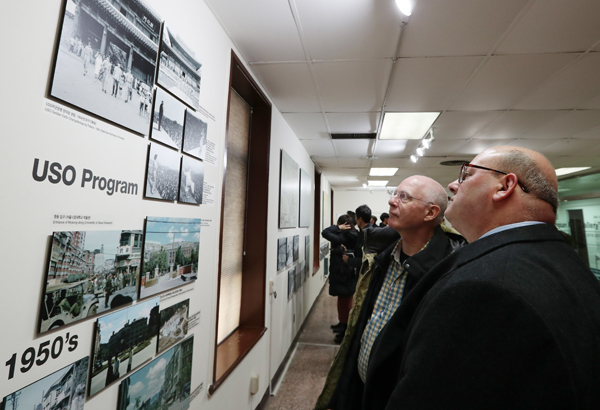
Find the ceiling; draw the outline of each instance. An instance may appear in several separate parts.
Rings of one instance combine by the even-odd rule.
[[[482,150],[499,145],[514,145],[533,149],[546,155],[556,168],[589,166],[600,172],[600,0],[416,0],[412,15],[407,18],[400,13],[393,0],[206,0],[264,88],[334,189],[361,189],[368,179],[390,180],[388,186],[396,186],[407,176],[418,174],[430,176],[445,186],[457,177],[458,167],[440,166],[441,161],[471,159]],[[432,112],[442,112],[433,125],[433,145],[416,164],[409,160],[420,140],[331,140],[330,133],[378,133],[384,112]],[[394,177],[368,177],[370,167],[399,167]]]

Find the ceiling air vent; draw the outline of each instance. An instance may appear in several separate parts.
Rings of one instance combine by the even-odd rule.
[[[333,133],[329,135],[331,135],[332,139],[375,139],[377,134],[375,133]]]

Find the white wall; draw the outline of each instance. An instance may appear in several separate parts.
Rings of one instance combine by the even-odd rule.
[[[189,297],[191,313],[201,312],[200,324],[192,330],[195,337],[191,390],[203,384],[202,393],[191,402],[191,409],[243,409],[256,407],[324,283],[322,269],[309,279],[292,301],[287,301],[287,275],[276,272],[277,238],[284,236],[301,235],[301,260],[304,235],[312,235],[313,227],[281,230],[277,229],[279,170],[279,149],[285,149],[301,167],[313,177],[314,169],[309,156],[275,107],[273,111],[269,186],[267,292],[269,281],[273,280],[279,296],[275,301],[267,296],[266,319],[267,333],[211,398],[207,392],[212,380],[214,352],[220,206],[230,55],[233,45],[204,2],[192,0],[148,0],[148,4],[176,29],[181,38],[199,55],[203,64],[200,105],[215,118],[209,121],[208,139],[216,144],[218,162],[205,165],[205,182],[215,185],[214,205],[191,206],[142,199],[149,140],[94,118],[110,135],[81,125],[44,111],[54,49],[61,17],[62,0],[47,0],[33,2],[12,2],[5,5],[0,25],[5,42],[4,50],[5,62],[0,84],[4,97],[0,102],[3,135],[0,156],[1,225],[4,230],[0,256],[5,263],[2,269],[4,284],[0,301],[0,324],[4,336],[0,340],[0,355],[8,360],[14,352],[18,359],[28,346],[37,349],[40,343],[68,333],[79,336],[79,347],[23,374],[17,369],[14,378],[8,381],[6,368],[0,378],[0,398],[91,354],[95,319],[82,321],[49,334],[37,335],[36,331],[50,238],[54,230],[82,230],[77,225],[54,225],[54,214],[84,214],[109,224],[92,230],[142,229],[146,216],[202,218],[205,223],[201,235],[199,276],[186,295],[161,303],[161,309]],[[136,182],[140,188],[137,196],[116,195],[108,196],[105,192],[60,184],[33,181],[32,172],[34,158],[73,165],[76,170],[89,169],[98,175]],[[86,402],[86,409],[116,409],[119,383],[115,383]],[[252,397],[248,392],[251,374],[258,374],[260,379],[259,393]],[[324,181],[321,186],[327,193],[331,187]]]
[[[379,225],[380,221],[379,216],[384,212],[389,212],[389,207],[388,203],[389,197],[386,190],[371,190],[365,189],[363,190],[350,191],[344,190],[334,190],[334,224],[336,221],[336,217],[341,214],[345,214],[349,210],[355,211],[356,208],[364,204],[368,205],[371,209],[373,215],[377,216]]]

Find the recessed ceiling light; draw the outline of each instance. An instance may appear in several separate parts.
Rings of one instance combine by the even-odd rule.
[[[388,181],[369,180],[368,180],[368,186],[381,187],[385,186],[387,185]]]
[[[565,175],[578,172],[589,169],[592,167],[566,167],[562,168],[556,169],[556,175],[559,176]]]
[[[398,170],[398,168],[371,168],[370,171],[369,176],[393,176]]]
[[[385,115],[380,135],[380,139],[385,140],[398,140],[421,139],[431,127],[440,114],[439,112],[428,112],[400,113],[386,112]]]
[[[409,16],[413,13],[412,12],[413,5],[411,0],[396,0],[397,5],[400,10],[404,15]]]

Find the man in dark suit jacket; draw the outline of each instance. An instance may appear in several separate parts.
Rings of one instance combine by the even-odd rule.
[[[516,147],[497,147],[480,153],[470,164],[463,165],[458,179],[448,186],[453,195],[445,216],[472,243],[451,255],[429,271],[402,303],[401,319],[383,329],[372,349],[363,399],[363,408],[376,409],[404,408],[409,409],[600,409],[600,288],[596,279],[577,254],[566,244],[554,225],[558,202],[556,174],[547,159],[533,151]],[[382,342],[393,337],[401,337],[400,348],[390,349]]]

